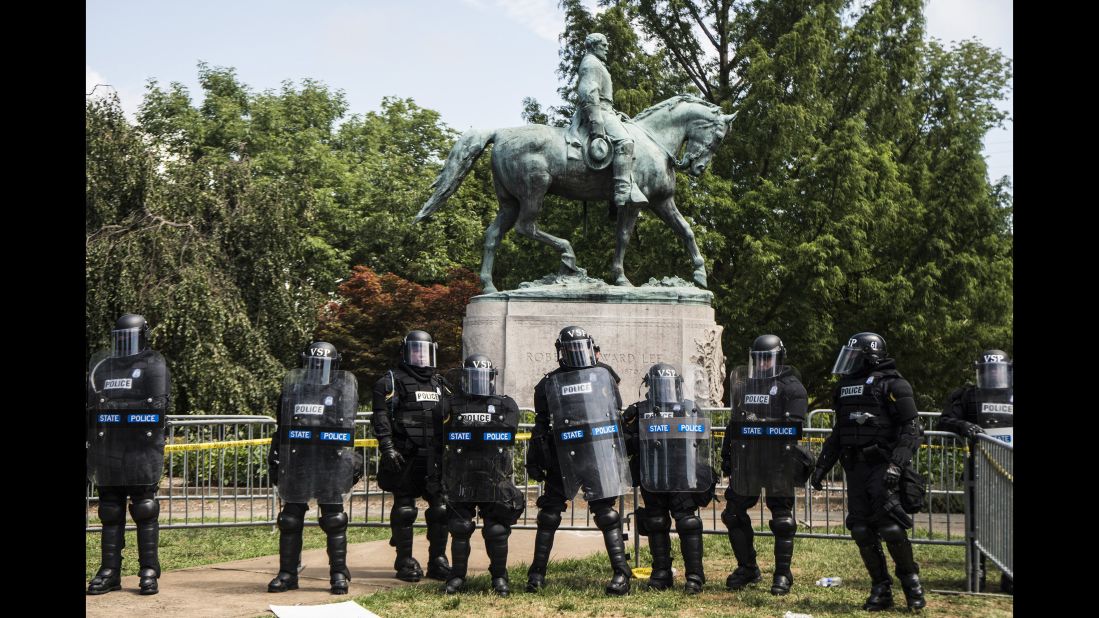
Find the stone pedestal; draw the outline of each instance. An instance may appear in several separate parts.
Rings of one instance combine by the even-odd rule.
[[[640,287],[619,287],[582,276],[559,276],[521,285],[520,289],[477,296],[470,301],[463,324],[463,356],[475,353],[487,354],[498,366],[497,390],[514,398],[521,407],[533,408],[534,387],[544,374],[558,367],[554,343],[561,329],[572,324],[586,329],[600,347],[603,361],[613,367],[623,381],[619,386],[625,406],[644,396],[642,379],[650,366],[658,362],[670,363],[685,374],[685,394],[703,406],[718,406],[722,396],[725,372],[721,343],[722,326],[716,325],[711,292],[697,288],[682,279],[653,280]],[[688,366],[698,367],[692,376]]]

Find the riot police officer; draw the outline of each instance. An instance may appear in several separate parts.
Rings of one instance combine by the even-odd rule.
[[[545,575],[554,536],[566,506],[580,488],[597,525],[602,532],[614,574],[604,591],[612,596],[628,594],[632,572],[627,563],[619,513],[613,508],[617,497],[630,491],[632,484],[621,427],[621,398],[616,384],[609,371],[597,365],[594,340],[584,329],[577,326],[567,326],[561,330],[555,344],[560,367],[544,376],[535,387],[535,423],[528,452],[527,471],[531,479],[545,482],[543,495],[536,501],[539,508],[533,561],[528,570],[527,591],[534,592],[545,585]]]
[[[272,439],[268,460],[272,483],[276,485],[284,506],[278,516],[280,565],[278,574],[268,585],[268,592],[275,593],[298,589],[298,569],[302,549],[304,520],[310,499],[315,499],[320,510],[319,525],[326,532],[330,572],[330,590],[332,594],[347,594],[351,574],[346,564],[348,518],[342,502],[363,473],[363,459],[354,449],[354,424],[358,403],[357,379],[350,372],[338,370],[341,356],[332,344],[318,340],[311,343],[301,352],[302,368],[288,371],[279,400],[277,433]]]
[[[127,496],[131,501],[129,509],[137,528],[140,595],[157,594],[161,569],[158,558],[159,504],[155,496],[163,470],[166,418],[170,409],[170,376],[166,361],[160,353],[148,347],[149,326],[143,316],[126,313],[118,319],[111,333],[111,350],[96,355],[91,359],[86,389],[88,475],[99,487],[99,516],[102,522],[101,566],[88,586],[87,594],[96,595],[121,589],[121,567]]]
[[[419,581],[424,574],[419,563],[412,555],[413,527],[418,511],[415,500],[420,495],[429,503],[425,514],[429,547],[429,559],[427,577],[443,581],[449,579],[450,565],[446,557],[447,533],[446,507],[438,483],[428,481],[439,478],[435,448],[440,402],[451,394],[445,382],[436,371],[437,345],[429,334],[418,329],[408,333],[402,342],[400,363],[375,383],[373,391],[373,431],[379,443],[380,465],[378,484],[380,488],[393,493],[394,502],[390,512],[391,537],[390,544],[396,548],[395,578],[411,582]]]
[[[646,399],[630,405],[623,415],[633,478],[640,481],[644,507],[637,509],[638,532],[648,537],[653,560],[652,571],[647,584],[651,589],[664,590],[673,585],[670,530],[673,519],[680,541],[686,573],[684,591],[689,594],[699,594],[705,581],[703,562],[702,522],[697,509],[707,506],[713,498],[716,476],[710,465],[711,428],[709,414],[698,409],[693,401],[684,398],[682,377],[673,365],[658,362],[650,368],[643,380],[648,389]]]
[[[887,355],[886,342],[879,334],[862,332],[852,336],[838,354],[832,372],[841,376],[834,392],[835,423],[832,434],[825,441],[812,478],[812,486],[820,491],[825,476],[839,458],[846,474],[849,514],[845,523],[857,545],[862,559],[872,579],[872,590],[862,609],[880,612],[893,606],[891,582],[881,545],[883,539],[893,559],[909,610],[925,607],[924,595],[906,528],[911,526],[911,519],[898,512],[897,492],[904,467],[909,466],[922,435],[912,388],[896,368],[895,360]]]
[[[487,356],[473,353],[464,360],[460,391],[441,401],[442,427],[436,434],[440,439],[442,467],[442,486],[447,502],[448,528],[452,538],[452,563],[445,589],[446,594],[456,594],[464,585],[470,551],[470,538],[476,526],[474,517],[478,508],[483,522],[482,533],[489,558],[493,590],[502,597],[509,596],[507,565],[508,541],[512,528],[525,508],[525,496],[513,483],[513,448],[519,423],[519,408],[511,397],[495,393],[497,370]]]
[[[772,333],[756,337],[749,349],[749,365],[734,371],[730,390],[732,411],[722,447],[722,471],[731,477],[725,493],[727,505],[722,515],[738,566],[727,578],[726,585],[730,590],[738,590],[761,580],[761,572],[756,562],[753,527],[748,510],[758,503],[763,489],[766,493],[765,503],[771,514],[769,526],[775,537],[774,553],[775,565],[770,592],[775,595],[787,595],[793,582],[791,567],[794,542],[797,525],[793,514],[794,487],[805,482],[812,465],[811,458],[797,447],[797,440],[807,412],[807,393],[792,367],[785,366],[786,350],[780,338]],[[784,441],[762,436],[756,440],[757,433],[738,431],[741,427],[760,427],[752,423],[763,423],[762,427],[784,429],[773,434],[788,436]]]
[[[943,411],[934,428],[939,431],[947,431],[972,439],[979,434],[985,433],[1000,440],[1011,443],[1013,438],[1013,362],[1005,351],[990,348],[982,352],[975,362],[976,376],[976,385],[967,385],[954,390],[947,397],[943,407]],[[1000,586],[1002,592],[1013,593],[1013,578],[1002,572]],[[984,590],[985,555],[981,552],[979,589]]]

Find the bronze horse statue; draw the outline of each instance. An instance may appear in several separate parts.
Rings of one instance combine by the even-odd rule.
[[[487,145],[495,143],[491,163],[499,210],[494,221],[486,230],[481,274],[485,293],[497,292],[492,277],[495,253],[504,234],[514,226],[519,233],[554,247],[561,254],[561,273],[579,273],[571,243],[540,230],[536,222],[546,194],[587,201],[610,201],[613,193],[612,170],[591,171],[581,159],[567,157],[565,128],[534,124],[525,126],[490,130],[472,129],[461,136],[449,153],[447,161],[433,184],[434,194],[426,201],[414,220],[418,222],[432,215],[456,190]],[[706,269],[692,230],[674,204],[675,170],[680,169],[696,177],[701,175],[727,132],[734,115],[723,115],[719,107],[692,95],[678,95],[646,109],[625,124],[635,143],[633,180],[648,199],[648,206],[684,243],[694,265],[693,280],[706,288]],[[643,204],[628,203],[617,211],[616,249],[611,271],[617,285],[632,286],[624,274],[623,263],[625,248]],[[687,144],[684,156],[678,162],[674,156],[685,140]]]

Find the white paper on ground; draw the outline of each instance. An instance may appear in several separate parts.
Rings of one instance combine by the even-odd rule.
[[[270,610],[278,618],[381,618],[353,601],[346,601],[339,603],[312,605],[298,605],[294,606],[284,605],[269,605]]]

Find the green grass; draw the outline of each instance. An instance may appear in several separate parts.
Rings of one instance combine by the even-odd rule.
[[[657,592],[644,590],[636,578],[630,595],[623,598],[606,597],[602,590],[611,573],[605,553],[582,559],[550,563],[546,589],[534,595],[523,592],[527,567],[515,556],[509,574],[513,594],[506,600],[493,595],[487,573],[468,578],[465,593],[451,598],[441,594],[439,582],[422,583],[358,597],[354,600],[379,615],[389,617],[418,617],[446,612],[480,616],[555,616],[562,613],[584,616],[745,616],[774,618],[788,611],[822,617],[867,615],[860,610],[871,585],[853,542],[821,539],[797,539],[792,570],[796,581],[790,595],[776,598],[769,593],[773,562],[773,543],[770,537],[756,537],[756,547],[764,581],[734,594],[724,589],[724,580],[736,565],[725,537],[708,535],[705,540],[705,566],[708,580],[701,595],[687,597],[682,591],[682,561],[673,535],[673,564],[678,570],[675,590]],[[964,590],[964,551],[962,547],[916,545],[915,552],[925,589]],[[934,594],[927,591],[928,606],[925,615],[981,617],[1010,616],[1014,612],[1012,599]],[[817,588],[813,582],[823,576],[842,576],[843,584],[836,588]],[[904,609],[903,592],[895,581],[894,599]],[[641,566],[649,566],[652,560],[647,548],[642,548]],[[998,583],[998,573],[988,579]]]
[[[162,571],[278,554],[279,531],[271,525],[257,527],[186,529],[161,529],[159,541],[159,555]],[[97,531],[86,534],[86,581],[91,579],[99,568],[101,556],[101,534]],[[122,575],[136,575],[139,569],[137,551],[136,531],[127,531],[122,566]],[[358,543],[390,538],[389,528],[348,527],[348,543]],[[317,549],[326,547],[325,533],[316,526],[306,526],[303,536],[303,549]]]

